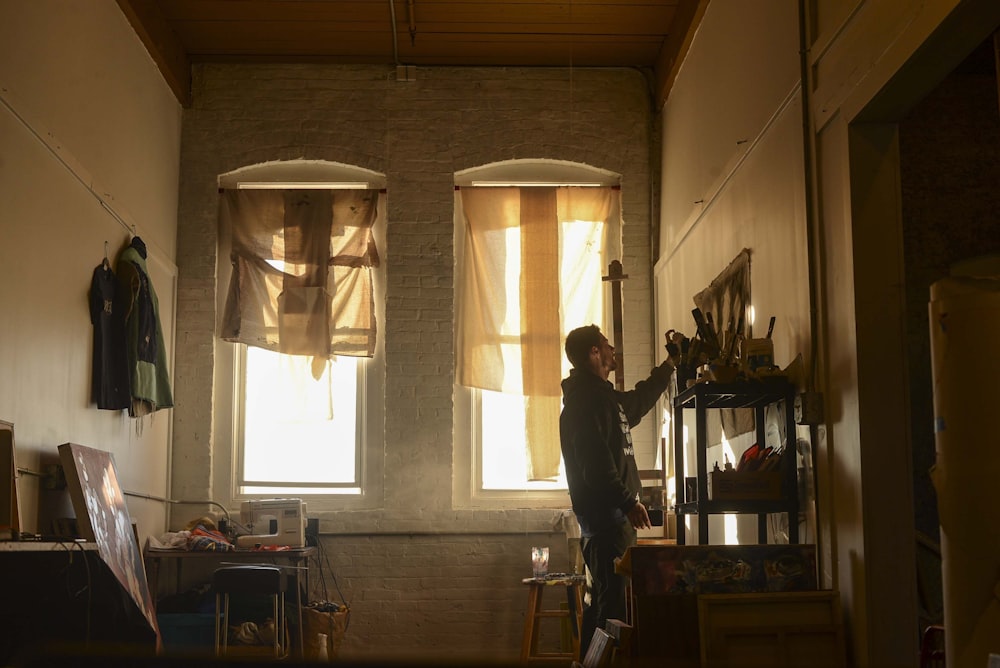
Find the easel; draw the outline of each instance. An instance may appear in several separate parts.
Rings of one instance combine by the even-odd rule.
[[[615,386],[617,390],[624,392],[625,388],[623,353],[623,319],[622,280],[629,278],[623,271],[621,261],[614,260],[609,264],[607,276],[602,277],[603,281],[611,282],[612,301],[613,343],[615,350],[616,367],[615,372]],[[666,464],[666,439],[661,437],[659,449],[660,469],[640,469],[639,474],[644,486],[646,481],[655,481],[657,487],[665,493],[667,487]]]
[[[622,273],[622,265],[620,261],[614,259],[609,265],[607,276],[602,277],[602,281],[607,281],[611,283],[612,299],[613,341],[616,365],[615,374],[615,387],[620,391],[625,391],[623,355],[623,326],[622,281],[629,276]]]

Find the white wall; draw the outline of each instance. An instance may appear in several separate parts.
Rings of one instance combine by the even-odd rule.
[[[745,247],[751,250],[751,302],[757,314],[756,332],[761,336],[770,316],[775,316],[775,363],[785,367],[800,352],[808,359],[810,338],[803,160],[802,105],[798,84],[797,15],[791,2],[773,1],[748,3],[710,3],[663,111],[663,153],[660,253],[656,265],[657,330],[675,329],[694,337],[693,300]],[[712,542],[723,542],[724,517],[712,516],[709,531]],[[688,476],[695,475],[693,442],[685,455]],[[720,448],[709,453],[709,462],[724,461]],[[756,539],[756,523],[739,528]],[[736,456],[753,441],[733,443]],[[695,537],[698,523],[689,522]]]
[[[173,341],[177,190],[180,143],[180,108],[115,1],[35,0],[1,0],[0,5],[0,281],[0,361],[4,381],[0,386],[0,419],[14,423],[19,467],[38,473],[58,462],[57,445],[73,442],[113,452],[123,490],[161,497],[166,495],[171,411],[162,411],[138,424],[123,411],[103,411],[90,401],[92,329],[87,300],[93,269],[103,261],[106,242],[112,263],[130,237],[127,228],[110,213],[118,214],[148,244],[150,277],[158,296],[168,349]],[[40,490],[40,478],[29,473],[20,477],[24,530],[49,534],[48,518],[74,515],[65,495]],[[161,533],[166,526],[163,503],[129,496],[129,510],[142,536]]]

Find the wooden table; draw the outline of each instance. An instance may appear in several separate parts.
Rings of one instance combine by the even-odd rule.
[[[170,593],[180,592],[183,585],[183,572],[185,565],[189,567],[215,568],[231,565],[271,565],[290,570],[295,579],[296,603],[299,634],[298,648],[301,653],[303,646],[303,622],[302,618],[303,590],[309,593],[309,560],[319,552],[315,546],[290,548],[282,550],[240,549],[233,551],[194,551],[182,549],[158,548],[147,546],[143,555],[151,596],[154,604],[159,601],[161,578],[164,567],[172,567],[174,578]]]
[[[129,598],[129,594],[99,553],[96,543],[80,541],[25,541],[0,541],[0,567],[6,575],[0,606],[0,665],[5,666],[23,662],[33,665],[63,665],[61,654],[90,651],[102,646],[125,653],[154,657],[158,641],[157,631]]]

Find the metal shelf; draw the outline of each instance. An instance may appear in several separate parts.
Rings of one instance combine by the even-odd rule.
[[[733,383],[704,382],[696,384],[676,396],[673,403],[675,408],[733,409],[738,408],[753,408],[766,406],[786,398],[792,387],[783,376],[767,380],[744,381]]]
[[[678,394],[673,401],[674,453],[677,502],[675,507],[677,525],[676,532],[678,544],[685,544],[685,515],[698,515],[698,539],[700,544],[708,544],[708,517],[713,514],[756,514],[758,518],[758,539],[761,544],[767,543],[767,514],[787,512],[789,520],[789,543],[798,543],[798,496],[795,425],[792,406],[795,389],[783,376],[765,380],[743,381],[733,383],[699,383]],[[685,410],[695,410],[698,494],[700,498],[707,494],[707,411],[726,409],[750,409],[754,410],[757,442],[762,444],[766,442],[764,416],[766,407],[785,401],[785,435],[786,449],[780,464],[782,483],[782,498],[774,500],[714,500],[703,498],[687,501],[683,482],[684,458],[683,435]]]

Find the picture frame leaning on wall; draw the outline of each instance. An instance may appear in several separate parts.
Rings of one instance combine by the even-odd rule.
[[[17,540],[22,527],[15,445],[14,440],[14,424],[0,419],[0,466],[3,470],[3,481],[0,485],[0,540]]]

